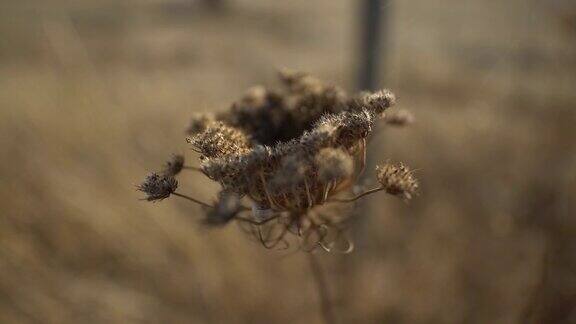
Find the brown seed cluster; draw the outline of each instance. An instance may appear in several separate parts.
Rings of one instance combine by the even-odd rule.
[[[188,141],[201,156],[200,171],[209,178],[219,183],[222,187],[218,200],[208,212],[206,224],[224,224],[233,219],[248,221],[252,226],[257,226],[259,239],[266,245],[271,241],[280,242],[286,232],[295,232],[300,237],[316,237],[318,245],[331,249],[325,241],[328,236],[339,237],[341,218],[322,214],[315,208],[338,200],[333,197],[350,190],[365,167],[367,142],[377,121],[385,117],[388,109],[397,101],[394,94],[387,90],[364,92],[351,96],[337,86],[325,83],[305,73],[288,71],[282,71],[279,76],[282,87],[278,89],[269,89],[261,86],[253,87],[226,111],[214,115],[201,114],[194,117],[187,131],[189,135]],[[395,169],[386,166],[378,170],[378,179],[388,193],[409,199],[418,186],[411,173],[401,165]],[[282,225],[281,235],[273,239],[264,237],[260,230],[266,224],[277,217]],[[168,180],[185,168],[183,159],[174,157],[166,165],[162,174]],[[158,190],[145,183],[161,180],[148,180],[141,186],[153,201],[157,197],[166,198],[175,188]],[[244,197],[252,203],[251,207],[243,207],[240,200]],[[253,210],[251,217],[239,217],[240,212]],[[327,235],[334,228],[338,229],[336,235]],[[401,116],[394,120],[408,119]]]
[[[138,190],[144,192],[146,196],[145,200],[151,201],[155,201],[162,200],[169,197],[173,193],[174,193],[178,185],[177,180],[171,175],[160,175],[156,173],[151,173],[153,174],[148,175],[143,183],[137,187]]]
[[[387,163],[376,168],[377,174],[377,179],[386,191],[387,193],[403,197],[405,199],[410,199],[416,192],[419,186],[411,171],[403,164],[394,165],[394,164]]]

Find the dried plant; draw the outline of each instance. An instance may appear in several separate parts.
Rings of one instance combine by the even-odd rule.
[[[310,75],[300,72],[282,71],[279,78],[283,86],[279,91],[258,86],[251,89],[227,111],[215,115],[201,114],[194,117],[187,131],[187,140],[200,155],[200,167],[185,166],[183,156],[175,155],[167,162],[161,174],[151,174],[139,188],[151,201],[164,199],[171,195],[179,196],[203,205],[207,210],[205,223],[209,225],[224,225],[234,220],[239,221],[243,229],[250,233],[267,248],[289,246],[289,236],[295,237],[303,249],[310,250],[320,247],[327,251],[337,250],[338,242],[347,242],[341,250],[350,251],[353,246],[344,233],[348,216],[340,212],[325,212],[327,204],[352,203],[370,194],[381,191],[409,200],[417,192],[418,184],[411,171],[404,165],[385,164],[376,168],[377,186],[350,198],[340,197],[349,193],[366,166],[367,143],[378,119],[384,119],[388,124],[407,125],[414,119],[406,110],[391,114],[386,112],[396,101],[394,94],[387,90],[363,92],[351,97],[338,87],[324,83]],[[183,169],[194,169],[221,185],[222,189],[215,204],[211,205],[176,192],[177,182],[174,178]],[[242,200],[249,202],[250,207],[242,205]]]

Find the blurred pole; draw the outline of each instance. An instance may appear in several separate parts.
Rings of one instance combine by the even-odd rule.
[[[388,10],[385,10],[391,0],[361,0],[360,28],[361,32],[360,39],[361,43],[359,57],[360,61],[358,65],[359,69],[358,76],[358,86],[360,90],[374,90],[379,87],[381,79],[380,71],[383,63],[385,62],[385,55],[382,45],[386,41],[387,21],[387,16]]]
[[[360,33],[359,38],[361,41],[358,66],[358,86],[359,90],[369,90],[374,91],[381,87],[383,76],[381,75],[385,62],[385,43],[387,39],[388,19],[388,8],[392,0],[361,0]],[[365,221],[358,225],[354,234],[356,242],[360,245],[364,243],[365,234],[369,231],[369,223]],[[366,216],[369,211],[369,207],[365,202],[357,212]],[[374,155],[369,155],[367,165],[371,167],[374,165]],[[368,173],[364,173],[363,180],[372,175]]]
[[[357,86],[359,90],[375,90],[379,88],[384,77],[381,73],[386,59],[385,55],[389,17],[388,8],[392,0],[361,0],[358,25],[359,35],[357,36],[360,42],[357,57]],[[367,217],[370,209],[366,200],[360,204],[355,213],[357,221],[351,228],[351,235],[357,248],[356,253],[339,259],[338,266],[339,279],[336,285],[337,291],[335,295],[343,304],[350,294],[356,293],[356,275],[359,268],[359,262],[375,251],[368,251],[367,244],[367,237],[372,224]],[[370,155],[367,162],[371,168],[374,164],[374,156]],[[366,172],[363,177],[372,176],[372,172]],[[352,321],[352,317],[346,318],[341,322]],[[346,315],[345,311],[339,314]]]

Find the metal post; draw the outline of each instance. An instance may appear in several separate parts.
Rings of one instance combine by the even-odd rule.
[[[386,35],[387,15],[388,10],[384,10],[388,5],[389,0],[362,0],[360,25],[361,33],[360,37],[361,43],[359,56],[360,60],[359,64],[358,87],[362,90],[374,90],[379,87],[381,79],[380,72],[385,59],[382,47]]]

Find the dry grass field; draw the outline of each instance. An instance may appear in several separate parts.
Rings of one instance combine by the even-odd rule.
[[[253,84],[274,84],[276,69],[286,67],[306,71],[354,91],[358,63],[359,1],[350,0],[224,0],[220,9],[192,0],[132,0],[120,1],[5,0],[0,5],[0,323],[320,323],[317,293],[304,252],[266,250],[246,237],[234,224],[218,230],[200,225],[201,208],[173,198],[156,204],[145,203],[135,187],[149,171],[156,170],[171,153],[182,153],[193,164],[198,156],[186,143],[184,131],[193,112],[223,110]],[[398,94],[398,107],[412,110],[417,121],[407,129],[383,129],[372,143],[369,169],[385,159],[404,161],[416,169],[422,190],[409,204],[382,194],[357,205],[351,232],[357,248],[349,255],[319,253],[340,323],[576,323],[576,7],[570,0],[447,1],[392,1],[381,10],[389,11],[389,33],[385,45],[384,86]],[[211,200],[219,188],[203,177],[188,172],[181,190],[204,200]]]

